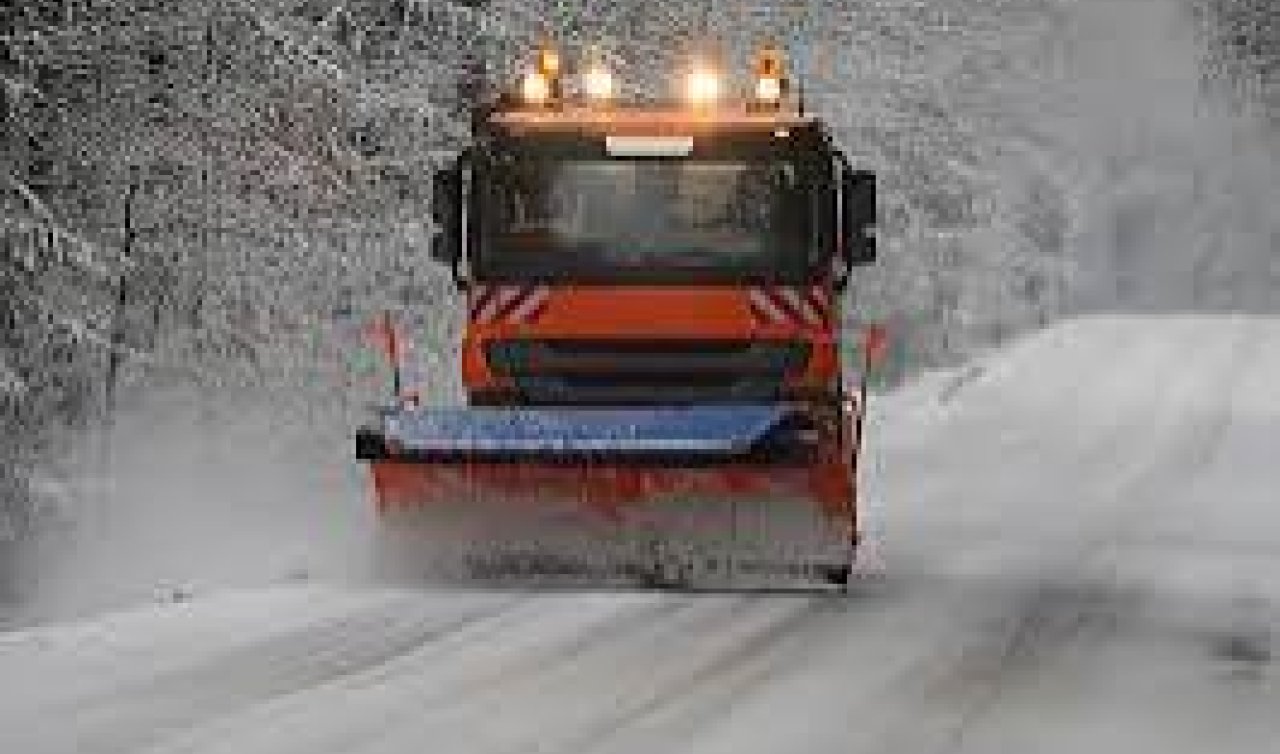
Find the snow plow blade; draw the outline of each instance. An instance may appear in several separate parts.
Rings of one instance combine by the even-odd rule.
[[[369,462],[380,520],[382,574],[402,579],[624,582],[691,587],[791,585],[797,583],[842,584],[848,577],[854,532],[850,455],[842,445],[838,423],[802,405],[739,405],[603,408],[488,408],[392,410],[357,435],[357,458]]]

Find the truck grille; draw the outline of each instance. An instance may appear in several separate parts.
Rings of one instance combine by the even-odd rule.
[[[520,399],[531,403],[665,403],[770,399],[779,396],[787,376],[804,367],[811,351],[807,343],[788,341],[666,340],[654,341],[520,340],[488,343],[485,354],[491,369],[514,385]]]

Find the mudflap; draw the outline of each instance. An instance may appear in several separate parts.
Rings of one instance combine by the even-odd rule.
[[[855,555],[856,525],[849,455],[840,449],[838,432],[825,430],[800,413],[753,407],[734,416],[729,410],[664,412],[653,422],[654,413],[533,413],[484,414],[475,423],[457,414],[391,423],[402,435],[385,434],[364,442],[379,514],[378,572],[381,579],[415,583],[617,585],[695,589],[813,588],[838,589],[848,584]]]

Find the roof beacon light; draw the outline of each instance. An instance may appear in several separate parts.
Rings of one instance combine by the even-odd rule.
[[[719,99],[721,95],[722,83],[720,74],[712,68],[700,65],[696,67],[686,76],[684,96],[687,102],[696,107],[708,107],[714,105]]]
[[[757,55],[754,68],[755,84],[755,98],[757,106],[773,109],[779,107],[787,89],[783,58],[779,49],[771,44],[766,44]]]
[[[537,71],[549,80],[554,80],[558,78],[561,72],[561,58],[559,53],[554,47],[549,44],[543,44],[539,49],[537,59]]]

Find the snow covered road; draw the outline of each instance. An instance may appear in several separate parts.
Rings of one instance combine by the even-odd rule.
[[[330,752],[993,752],[1263,752],[1280,748],[1280,672],[1271,664],[1280,618],[1280,321],[1250,317],[1087,318],[1057,326],[963,370],[935,375],[876,405],[872,466],[875,530],[884,536],[888,577],[846,596],[550,592],[423,593],[315,585],[213,595],[79,622],[0,633],[0,752],[197,752],[201,754],[324,754]]]

